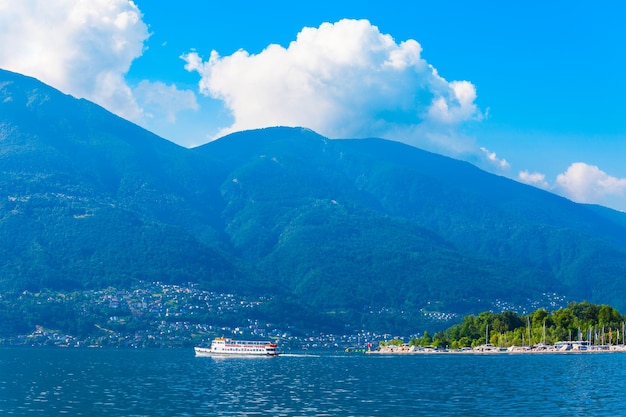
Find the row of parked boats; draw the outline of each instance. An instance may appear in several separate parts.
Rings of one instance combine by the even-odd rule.
[[[456,350],[452,350],[444,348],[423,347],[403,345],[401,346],[382,346],[377,350],[366,352],[370,354],[409,354],[432,353],[484,354],[519,353],[570,353],[615,352],[626,352],[626,345],[622,344],[616,345],[594,345],[587,341],[563,341],[550,345],[541,343],[536,345],[528,346],[522,346],[500,347],[489,344],[480,345],[472,348],[468,347]]]

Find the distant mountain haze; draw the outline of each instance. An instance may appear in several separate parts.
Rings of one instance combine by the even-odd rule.
[[[374,311],[395,311],[394,320],[419,321],[426,311],[464,314],[507,306],[530,306],[554,293],[566,299],[610,304],[621,310],[626,310],[626,289],[621,282],[626,273],[626,215],[606,208],[574,203],[560,196],[482,171],[473,165],[383,139],[330,140],[308,129],[279,127],[235,133],[194,149],[180,147],[104,110],[93,103],[68,96],[31,78],[0,70],[0,292],[48,289],[68,290],[112,286],[126,288],[139,281],[192,282],[216,291],[273,295],[293,307],[285,315],[314,310],[317,318],[353,326],[386,327],[385,316]]]

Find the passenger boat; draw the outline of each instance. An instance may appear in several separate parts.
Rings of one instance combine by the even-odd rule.
[[[278,347],[276,343],[265,341],[239,341],[228,338],[218,337],[213,340],[210,347],[194,347],[194,349],[196,356],[278,356]]]

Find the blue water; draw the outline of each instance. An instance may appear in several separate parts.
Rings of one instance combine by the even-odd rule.
[[[626,415],[626,354],[514,355],[479,356],[465,355],[378,356],[331,354],[269,358],[228,358],[220,360],[194,357],[192,350],[119,350],[85,349],[0,348],[0,416],[227,416],[231,415],[310,416],[509,416],[516,415],[545,416],[605,416]]]

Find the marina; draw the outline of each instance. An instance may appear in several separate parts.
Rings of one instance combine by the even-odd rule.
[[[616,345],[593,345],[586,341],[561,341],[551,345],[541,344],[530,346],[520,346],[500,347],[489,344],[485,344],[474,347],[467,347],[459,349],[454,349],[401,345],[395,345],[381,346],[376,350],[368,350],[365,354],[380,354],[385,355],[394,354],[551,354],[563,354],[572,353],[576,354],[591,353],[607,353],[626,352],[626,345],[622,344]]]

